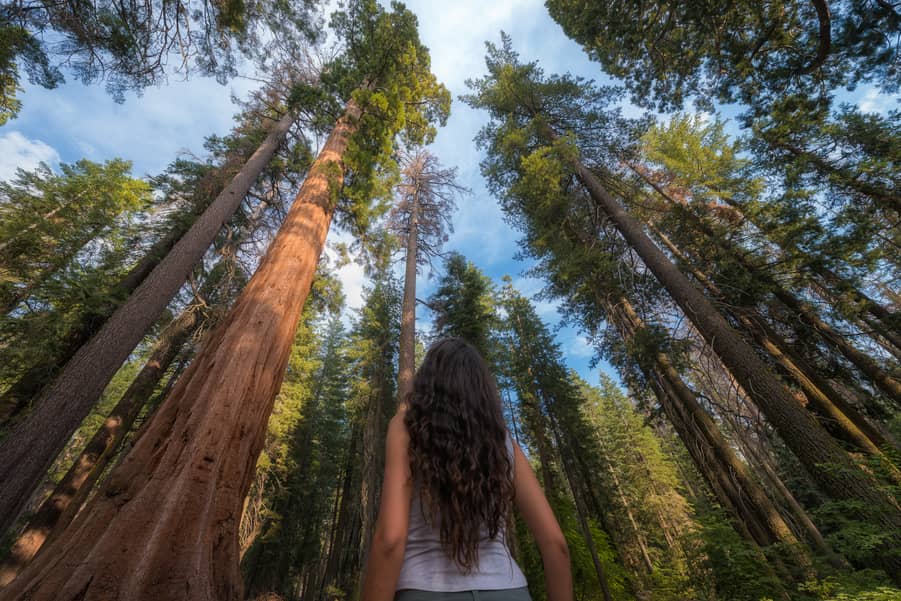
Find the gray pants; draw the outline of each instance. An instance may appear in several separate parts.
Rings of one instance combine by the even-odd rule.
[[[395,595],[394,601],[532,601],[526,586],[521,588],[494,590],[479,590],[452,592],[441,592],[410,589],[399,590]]]

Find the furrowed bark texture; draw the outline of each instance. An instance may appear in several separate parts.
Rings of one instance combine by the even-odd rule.
[[[222,226],[233,214],[262,170],[268,164],[293,121],[294,116],[289,113],[280,120],[238,174],[153,271],[89,341],[80,348],[53,382],[45,388],[35,402],[35,409],[0,442],[0,532],[6,531],[12,524],[24,505],[72,434],[89,412],[110,380],[185,281],[193,266],[200,260]]]
[[[24,531],[15,542],[8,557],[0,565],[0,589],[10,583],[45,543],[47,539],[62,532],[72,520],[105,469],[109,465],[140,412],[189,337],[201,322],[199,312],[195,307],[189,307],[163,332],[150,357],[117,404],[48,498],[29,520]]]
[[[131,599],[238,601],[241,597],[238,532],[243,502],[253,477],[272,406],[283,377],[301,310],[307,297],[331,221],[337,188],[343,180],[342,156],[358,123],[360,109],[352,101],[331,133],[258,270],[227,315],[211,335],[130,452],[67,531],[51,542],[0,596],[2,600],[22,599],[55,601]]]
[[[418,225],[418,216],[419,208],[417,195],[413,195],[407,244],[404,286],[404,293],[402,305],[398,373],[398,402],[403,404],[407,395],[413,391],[415,336],[415,321]]]

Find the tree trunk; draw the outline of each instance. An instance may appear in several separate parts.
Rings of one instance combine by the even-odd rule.
[[[901,336],[896,325],[897,316],[892,315],[888,310],[830,270],[824,268],[813,272],[821,281],[814,281],[813,286],[814,291],[827,302],[835,305],[842,301],[841,295],[846,294],[851,297],[851,302],[862,306],[861,312],[856,316],[851,316],[859,320],[858,328],[865,332],[869,337],[873,339],[887,352],[894,356],[896,360],[901,360]]]
[[[189,307],[162,333],[149,358],[115,407],[48,498],[31,518],[12,548],[10,554],[0,566],[0,589],[10,583],[24,566],[31,560],[47,539],[56,537],[68,526],[107,466],[114,457],[120,445],[155,388],[188,339],[202,322],[197,307]]]
[[[837,569],[846,569],[850,566],[842,557],[835,552],[824,538],[805,510],[785,485],[781,477],[777,474],[768,457],[750,441],[746,441],[739,424],[731,417],[726,416],[735,434],[739,446],[745,456],[759,467],[778,498],[789,507],[798,524],[808,541],[818,552],[828,559],[831,565]]]
[[[94,226],[88,234],[78,241],[76,245],[64,254],[55,255],[49,266],[38,274],[22,288],[18,289],[0,302],[0,314],[5,315],[12,311],[36,289],[45,283],[54,275],[69,264],[85,246],[107,228],[109,224],[101,224]]]
[[[345,593],[345,598],[349,598],[357,581],[360,568],[360,544],[361,526],[360,503],[360,479],[359,458],[362,429],[356,419],[350,435],[350,441],[345,470],[345,476],[341,491],[341,499],[335,529],[335,538],[330,550],[323,579],[321,583],[320,598],[327,599],[326,595],[328,587],[335,587]]]
[[[584,502],[579,491],[576,486],[571,471],[571,463],[562,457],[561,462],[575,505],[577,519],[591,557],[598,581],[605,601],[613,601],[609,588],[603,566],[600,560],[588,520],[586,518],[587,513]],[[562,443],[560,434],[555,426],[552,429],[559,450],[562,456],[564,447]]]
[[[776,379],[756,353],[726,321],[703,294],[692,284],[649,238],[638,221],[631,217],[606,190],[595,175],[581,161],[575,161],[574,167],[579,178],[597,204],[701,334],[736,380],[766,416],[822,489],[834,498],[861,502],[873,521],[893,533],[880,547],[886,551],[901,546],[901,511],[885,493],[874,485],[874,480],[852,461],[848,455],[792,396],[790,391]],[[876,553],[884,559],[883,566],[901,582],[901,558],[893,558],[890,553]]]
[[[768,278],[763,279],[772,282],[772,290],[777,299],[790,309],[795,312],[806,325],[818,333],[825,342],[840,353],[855,366],[879,389],[890,399],[896,403],[901,403],[901,382],[894,378],[869,357],[851,344],[818,316],[813,308],[790,292]],[[748,265],[749,270],[752,275],[759,274]]]
[[[746,528],[745,532],[757,544],[765,547],[777,542],[796,545],[798,541],[761,486],[752,476],[746,465],[738,458],[714,421],[701,406],[695,395],[685,383],[666,355],[659,352],[654,357],[655,364],[648,380],[656,384],[654,391],[701,473],[711,486],[723,506],[732,513]],[[620,298],[616,304],[610,307],[615,322],[625,338],[631,339],[638,330],[646,327],[626,298]]]
[[[88,342],[80,348],[53,382],[44,389],[36,401],[34,410],[0,442],[0,533],[9,528],[23,506],[71,435],[88,413],[107,384],[182,285],[193,266],[199,261],[221,227],[232,215],[260,173],[270,161],[293,121],[293,114],[287,113],[272,129],[264,141],[233,180],[152,272]]]
[[[654,569],[643,534],[636,521],[630,504],[625,494],[619,479],[605,451],[605,446],[599,436],[599,442],[602,460],[606,466],[609,473],[619,500],[625,511],[630,525],[634,533],[635,539],[640,551],[641,557],[648,574],[652,573]]]
[[[787,341],[780,335],[752,308],[738,307],[730,304],[727,310],[742,327],[801,388],[814,411],[825,418],[831,430],[835,431],[839,437],[864,451],[885,461],[889,468],[891,463],[880,448],[889,444],[897,448],[897,443],[868,420],[850,403],[829,385],[819,372],[797,353]],[[719,288],[686,257],[684,253],[653,225],[649,228],[671,253],[710,293],[714,298],[725,300],[725,296]]]
[[[0,599],[60,600],[129,599],[209,600],[236,601],[242,598],[238,558],[238,528],[243,504],[264,439],[268,419],[285,370],[299,317],[310,288],[332,217],[335,195],[344,179],[342,157],[357,126],[361,110],[352,100],[322,148],[283,224],[254,275],[225,319],[218,325],[122,463],[113,471],[106,483],[66,532],[53,541],[1,595]],[[258,163],[259,149],[249,163]]]
[[[380,497],[381,479],[384,471],[383,464],[383,459],[380,455],[384,450],[384,437],[381,429],[383,410],[380,391],[376,389],[371,392],[367,408],[367,413],[362,435],[362,453],[360,458],[362,469],[362,478],[360,496],[362,504],[361,513],[361,556],[360,563],[361,567],[359,587],[365,579],[365,569],[367,565],[368,554],[374,534]]]
[[[681,209],[680,215],[685,216],[701,229],[702,233],[718,246],[728,255],[736,259],[750,276],[767,286],[774,296],[784,305],[796,314],[801,321],[819,335],[824,342],[840,353],[895,403],[901,403],[901,383],[889,374],[865,354],[851,344],[828,324],[824,322],[810,305],[786,289],[769,274],[754,265],[741,253],[736,251],[681,202],[674,200],[664,189],[637,170],[633,169],[665,199],[675,207]],[[599,187],[603,189],[596,177],[582,165],[581,167],[592,177]],[[617,206],[624,215],[638,226],[638,223]],[[644,235],[639,226],[638,233]],[[611,196],[610,201],[616,204]]]
[[[817,154],[806,150],[786,141],[777,139],[764,133],[763,138],[770,144],[808,162],[823,175],[828,176],[835,175],[841,178],[839,185],[848,187],[871,198],[880,209],[898,214],[901,210],[901,197],[895,192],[867,182],[851,173],[845,168],[834,166]]]
[[[195,204],[190,219],[179,219],[163,238],[156,241],[110,292],[110,298],[105,304],[81,315],[78,321],[62,338],[62,343],[54,355],[48,359],[30,367],[0,396],[0,428],[27,408],[30,403],[46,384],[54,379],[60,370],[106,321],[116,309],[146,278],[182,237],[213,200],[211,189],[209,198],[204,194],[203,201]],[[198,183],[199,188],[216,188],[215,183],[206,180],[215,178],[208,176]]]
[[[803,267],[814,276],[815,285],[830,302],[835,302],[834,294],[849,295],[854,303],[861,306],[864,314],[860,318],[874,330],[870,335],[875,338],[883,337],[895,350],[887,349],[894,354],[901,351],[901,325],[899,325],[899,317],[870,297],[852,283],[823,264],[806,263]],[[720,199],[740,214],[743,219],[747,219],[760,231],[765,233],[766,228],[753,219],[748,217],[743,206],[729,195],[720,195]],[[650,184],[651,181],[641,169],[630,163],[629,167],[645,181]],[[795,252],[804,252],[795,247]],[[784,252],[784,247],[780,246]]]
[[[398,404],[405,403],[405,398],[413,391],[415,337],[415,320],[418,228],[418,216],[419,210],[418,195],[413,193],[407,244],[403,300],[402,305],[399,351],[398,378]]]
[[[519,382],[521,386],[519,392],[520,404],[528,410],[525,415],[527,424],[531,431],[531,435],[537,449],[542,483],[546,496],[553,501],[559,499],[560,489],[552,470],[551,447],[544,422],[544,417],[541,411],[538,398],[531,383]]]

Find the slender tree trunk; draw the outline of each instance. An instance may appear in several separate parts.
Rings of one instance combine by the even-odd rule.
[[[29,297],[34,290],[42,285],[54,275],[69,264],[72,260],[82,249],[86,244],[98,236],[103,230],[107,228],[109,224],[102,224],[94,227],[79,243],[76,247],[71,249],[66,254],[55,255],[49,266],[38,274],[22,288],[16,290],[0,302],[0,314],[4,315],[12,311],[24,300]]]
[[[731,448],[714,421],[701,406],[694,393],[685,383],[668,356],[660,351],[653,355],[653,366],[639,365],[697,468],[721,504],[733,517],[733,523],[741,536],[763,547],[780,541],[791,546],[797,545],[797,540],[769,498]],[[632,340],[637,332],[646,329],[646,325],[627,298],[621,294],[612,296],[602,295],[599,288],[595,289],[595,301],[610,317],[611,322],[625,340]],[[565,234],[574,242],[588,246],[591,242],[567,227]]]
[[[821,173],[827,176],[835,174],[849,187],[871,198],[875,204],[885,211],[891,211],[896,214],[901,213],[901,197],[895,192],[867,182],[857,177],[846,169],[841,167],[836,167],[815,153],[808,151],[789,142],[775,139],[770,136],[764,135],[764,139],[773,146],[788,152],[792,155],[807,161]]]
[[[221,227],[232,215],[254,182],[273,156],[294,119],[290,112],[276,123],[264,141],[233,180],[152,272],[88,342],[83,345],[36,401],[34,410],[0,442],[0,533],[9,528],[24,504],[71,435],[88,413],[107,384],[181,286],[195,263],[200,260]]]
[[[852,461],[848,455],[792,396],[790,391],[775,378],[755,352],[725,320],[702,293],[693,285],[647,236],[640,223],[628,214],[601,184],[597,177],[579,160],[574,165],[577,175],[599,207],[695,326],[737,381],[766,416],[822,489],[834,498],[861,502],[873,521],[893,533],[881,547],[887,551],[901,545],[901,511],[885,493],[874,485],[874,480]],[[887,552],[882,554],[885,568],[901,581],[901,560]]]
[[[362,538],[361,545],[361,567],[359,588],[365,578],[365,569],[377,518],[378,504],[380,497],[380,482],[383,471],[383,462],[379,452],[385,447],[381,443],[384,439],[381,428],[383,411],[380,392],[377,388],[370,395],[367,406],[367,412],[362,439],[362,454],[360,458],[362,466],[362,484],[360,492],[360,497],[362,502],[361,521]]]
[[[189,229],[214,199],[214,193],[225,185],[222,175],[238,170],[227,164],[217,171],[219,178],[209,174],[198,182],[198,189],[204,192],[192,207],[192,211],[188,217],[177,220],[173,227],[163,237],[156,241],[140,259],[111,290],[107,302],[84,313],[62,338],[62,342],[53,355],[30,367],[0,396],[0,428],[27,408],[30,403],[46,384],[52,381],[63,367],[75,354],[103,325],[125,299],[132,294]]]
[[[864,451],[890,463],[880,447],[891,444],[897,448],[897,443],[873,424],[826,381],[813,366],[797,354],[790,344],[770,326],[754,309],[730,305],[727,310],[742,327],[800,386],[814,411],[826,418],[831,429],[837,432],[838,436]],[[678,261],[717,299],[725,300],[725,296],[717,286],[686,257],[684,253],[664,234],[651,224],[650,229]]]
[[[868,356],[848,342],[846,338],[835,331],[831,326],[821,319],[809,305],[784,288],[773,282],[772,287],[773,294],[787,307],[796,313],[805,324],[818,333],[825,342],[836,350],[855,366],[878,388],[890,399],[896,403],[901,403],[901,383],[882,368]]]
[[[644,536],[635,519],[631,505],[624,492],[620,481],[606,452],[605,446],[600,436],[598,439],[603,462],[606,466],[618,498],[624,509],[630,525],[634,533],[635,539],[640,551],[643,563],[649,575],[653,572],[653,564],[649,554]]]
[[[5,587],[34,556],[48,538],[56,537],[68,526],[107,466],[114,457],[120,445],[155,388],[190,336],[202,322],[197,307],[189,307],[162,333],[149,358],[115,407],[48,498],[31,518],[12,548],[9,556],[0,565],[0,587]]]
[[[812,285],[815,292],[823,299],[831,304],[836,305],[842,302],[841,295],[846,294],[851,297],[850,301],[863,306],[860,314],[848,318],[858,320],[857,326],[897,360],[901,360],[901,337],[895,324],[898,317],[888,312],[886,308],[878,304],[872,299],[830,270],[824,269],[813,273],[819,278]]]
[[[664,409],[683,439],[698,468],[717,493],[718,500],[744,524],[756,543],[764,547],[777,542],[796,545],[797,541],[789,527],[757,481],[753,478],[746,465],[738,458],[714,421],[701,406],[695,395],[685,383],[666,355],[659,352],[654,356],[654,372],[649,380],[660,384],[655,390]],[[626,298],[620,298],[616,304],[610,307],[617,326],[628,340],[639,330],[646,327]]]
[[[63,336],[61,344],[51,357],[28,368],[0,397],[0,427],[24,411],[45,384],[53,379],[59,371],[90,338],[97,332],[116,309],[120,301],[130,295],[152,271],[184,234],[193,222],[185,223],[179,221],[164,237],[157,241],[129,271],[111,291],[111,299],[101,307],[85,312],[74,326]],[[201,213],[205,206],[200,208],[194,218]]]
[[[345,471],[345,476],[341,491],[341,498],[335,530],[335,539],[331,547],[321,588],[321,598],[325,599],[328,587],[334,587],[344,592],[345,597],[349,597],[358,579],[360,563],[361,507],[359,490],[361,485],[359,458],[362,429],[359,422],[355,420],[351,433]]]
[[[739,252],[726,242],[682,203],[675,200],[660,186],[639,171],[633,169],[666,200],[676,208],[681,209],[680,214],[690,220],[715,244],[726,254],[736,259],[750,276],[767,286],[774,296],[784,305],[796,314],[801,321],[819,335],[822,340],[845,357],[878,388],[896,403],[901,403],[901,383],[882,368],[865,354],[851,344],[822,319],[810,305],[786,289],[769,274],[751,263],[743,253]],[[584,165],[580,167],[603,189],[596,177]],[[638,226],[634,220],[619,207],[621,212]],[[611,201],[616,204],[614,200],[607,194]],[[639,233],[644,235],[639,226]]]
[[[520,386],[519,394],[520,402],[527,409],[526,420],[531,432],[531,436],[535,443],[538,453],[539,463],[543,487],[549,499],[559,499],[560,489],[553,473],[552,464],[551,444],[547,436],[546,426],[537,395],[531,382],[519,382]]]
[[[79,202],[85,195],[84,192],[77,194],[66,202],[40,216],[37,220],[0,243],[0,253],[11,243],[23,235],[39,227],[42,223],[51,219],[62,210],[70,206]]]
[[[814,278],[817,288],[835,305],[835,294],[850,296],[852,301],[862,307],[864,315],[860,318],[874,330],[870,335],[874,337],[881,337],[890,343],[894,350],[886,349],[894,353],[901,352],[901,325],[899,325],[899,317],[870,297],[852,283],[824,265],[807,263],[804,267]],[[760,232],[765,232],[766,228],[745,214],[745,208],[730,195],[726,194],[719,197],[740,215],[742,219],[748,219]],[[629,162],[629,167],[649,184],[650,180],[642,170]],[[777,243],[784,252],[785,250],[781,244]],[[797,246],[794,251],[798,252]]]
[[[810,544],[821,554],[828,559],[833,567],[840,569],[846,569],[850,566],[843,558],[834,551],[822,535],[805,510],[785,485],[781,477],[777,474],[768,457],[763,456],[763,452],[750,441],[746,441],[741,428],[734,418],[727,416],[730,426],[736,434],[736,439],[744,455],[758,466],[778,498],[789,507],[800,528]]]
[[[888,299],[895,311],[894,315],[901,311],[901,296],[886,284],[882,282],[878,282],[876,285],[884,296]]]
[[[579,525],[587,545],[601,590],[605,601],[613,601],[604,569],[599,557],[589,523],[586,517],[587,511],[579,490],[576,486],[571,469],[572,463],[561,457],[561,464],[575,504],[576,514]],[[556,425],[552,425],[552,429],[558,449],[562,455],[564,451],[564,447]]]
[[[150,599],[238,601],[241,597],[237,533],[242,507],[263,442],[268,419],[285,370],[296,327],[322,251],[334,208],[334,197],[343,179],[343,154],[358,125],[361,109],[351,100],[314,162],[288,215],[258,269],[226,317],[213,332],[124,461],[112,473],[104,486],[65,533],[52,542],[0,596],[0,600],[24,598],[32,600]]]
[[[410,216],[407,244],[403,301],[402,306],[399,351],[398,380],[398,403],[404,403],[407,396],[413,389],[415,338],[415,320],[418,228],[418,215],[419,211],[418,194],[413,194],[411,200],[412,204]]]

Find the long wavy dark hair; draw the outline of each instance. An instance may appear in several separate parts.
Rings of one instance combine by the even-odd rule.
[[[486,534],[495,539],[505,526],[512,507],[514,493],[511,462],[506,445],[506,429],[495,379],[483,358],[473,346],[459,338],[444,338],[430,347],[414,379],[413,390],[407,399],[407,408],[404,419],[410,438],[409,451],[412,474],[420,483],[420,498],[425,515],[439,525],[441,543],[450,557],[467,572],[477,565],[479,540]]]

